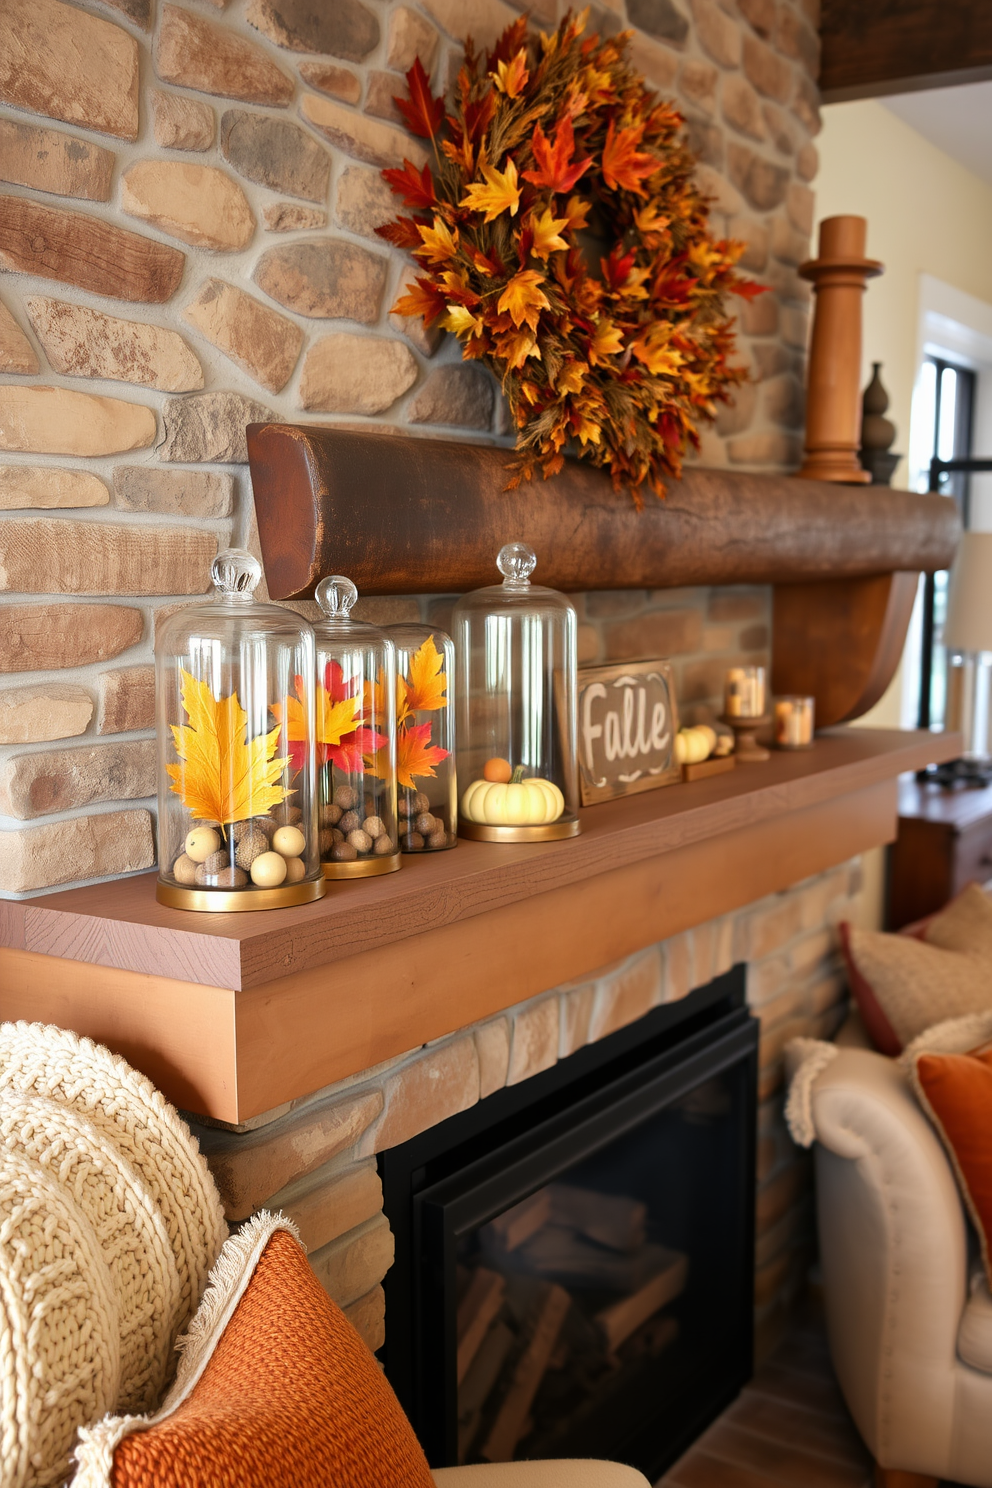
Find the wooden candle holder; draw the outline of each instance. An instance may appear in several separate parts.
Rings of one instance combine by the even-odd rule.
[[[721,721],[733,729],[735,736],[735,745],[734,756],[739,763],[755,763],[768,761],[771,757],[770,751],[757,742],[756,735],[759,730],[768,727],[772,723],[771,715],[767,713],[759,717],[740,717],[725,714],[721,716]]]
[[[861,467],[858,457],[861,418],[860,393],[862,329],[862,299],[867,279],[883,273],[883,264],[865,257],[867,223],[865,218],[851,215],[825,219],[820,225],[818,259],[803,263],[798,273],[813,283],[816,298],[808,368],[805,447],[806,455],[799,477],[852,484],[870,484],[872,474]]]

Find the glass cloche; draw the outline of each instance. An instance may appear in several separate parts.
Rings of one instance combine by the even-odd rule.
[[[212,565],[213,593],[206,601],[185,607],[160,626],[155,645],[157,728],[159,744],[159,901],[174,907],[215,911],[251,910],[297,904],[321,898],[325,886],[319,863],[313,752],[313,712],[304,681],[314,674],[314,639],[311,627],[290,611],[253,598],[262,573],[258,560],[243,550],[221,552]]]
[[[450,637],[438,629],[415,624],[390,626],[388,633],[396,648],[397,697],[397,766],[400,845],[402,852],[419,853],[448,849],[457,845],[457,794],[454,749],[454,646]]]
[[[396,752],[396,682],[394,645],[385,633],[374,626],[351,618],[350,612],[359,594],[351,580],[339,575],[325,578],[318,584],[315,597],[326,618],[316,623],[316,754],[320,859],[327,878],[344,878],[392,872],[401,866],[397,825]]]
[[[457,669],[457,770],[460,794],[459,831],[463,836],[493,841],[532,841],[571,836],[579,833],[576,756],[577,716],[576,688],[577,612],[564,594],[529,582],[537,561],[534,552],[522,542],[503,546],[496,561],[504,582],[466,594],[455,606],[453,624]]]

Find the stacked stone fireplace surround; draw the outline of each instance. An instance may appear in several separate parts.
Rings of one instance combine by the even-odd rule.
[[[255,542],[243,428],[250,419],[313,421],[476,441],[507,440],[504,406],[489,373],[460,361],[457,345],[389,313],[410,264],[374,235],[393,207],[378,168],[421,155],[390,101],[417,52],[440,87],[454,75],[464,32],[486,43],[518,12],[502,0],[338,0],[315,7],[300,0],[90,0],[5,0],[0,19],[0,897],[18,898],[150,869],[155,860],[152,646],[156,621],[200,592],[218,546]],[[793,1033],[830,1033],[845,999],[832,926],[857,900],[860,865],[852,863],[541,996],[252,1123],[250,1131],[199,1128],[232,1219],[274,1202],[297,1219],[320,1278],[376,1347],[384,1335],[382,1280],[393,1253],[373,1156],[745,960],[749,998],[761,1025],[757,1302],[760,1346],[772,1340],[807,1269],[811,1240],[808,1174],[781,1121],[782,1046]],[[752,378],[701,441],[704,463],[750,470],[791,469],[799,458],[808,294],[795,269],[808,254],[814,204],[818,0],[605,0],[592,8],[592,26],[632,29],[635,65],[684,111],[716,229],[747,242],[743,265],[771,291],[740,310],[740,349]],[[671,656],[685,714],[707,716],[729,663],[767,659],[769,594],[760,588],[577,594],[583,662]],[[363,600],[367,619],[446,622],[450,596]],[[536,22],[554,24],[557,0],[535,0]]]

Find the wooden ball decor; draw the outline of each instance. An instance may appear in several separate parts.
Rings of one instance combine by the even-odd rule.
[[[862,301],[867,280],[884,272],[882,263],[865,257],[867,223],[864,217],[843,215],[825,219],[820,223],[818,259],[803,263],[798,272],[814,284],[815,306],[807,376],[805,457],[799,477],[853,484],[870,484],[872,474],[863,468],[858,457],[861,428],[860,386],[862,342]]]
[[[277,852],[271,851],[262,854],[253,861],[250,872],[252,882],[262,888],[274,888],[282,884],[287,879],[287,861]]]

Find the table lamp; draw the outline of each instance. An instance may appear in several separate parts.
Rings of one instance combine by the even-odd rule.
[[[943,639],[948,658],[945,729],[961,731],[965,744],[964,759],[987,761],[989,757],[989,670],[987,653],[992,653],[992,533],[964,532],[950,577],[948,607]]]

